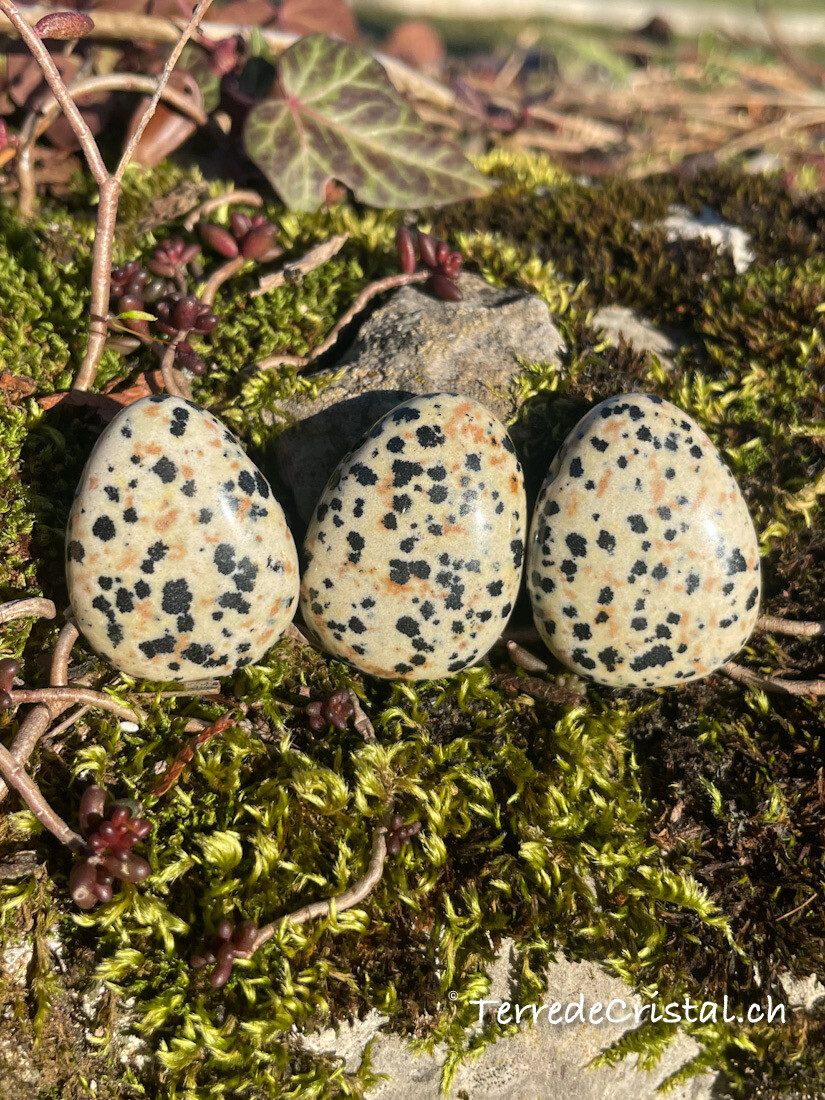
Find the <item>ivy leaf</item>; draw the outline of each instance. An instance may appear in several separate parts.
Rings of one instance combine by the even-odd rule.
[[[179,58],[178,67],[190,73],[201,91],[204,113],[209,114],[217,107],[220,100],[220,80],[212,70],[209,61],[209,54],[205,49],[189,41],[184,47]]]
[[[279,66],[280,98],[264,100],[250,111],[244,129],[244,148],[288,206],[293,210],[313,211],[323,203],[326,184],[334,178],[350,187],[359,201],[381,208],[415,208],[436,205],[482,195],[490,191],[490,182],[474,168],[457,147],[427,126],[393,89],[381,65],[367,53],[340,41],[316,33],[300,40],[282,54]]]

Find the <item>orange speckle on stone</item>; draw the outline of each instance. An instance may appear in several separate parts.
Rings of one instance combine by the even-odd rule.
[[[175,521],[179,513],[176,508],[171,510],[165,510],[163,514],[154,522],[153,529],[158,532],[166,531]]]

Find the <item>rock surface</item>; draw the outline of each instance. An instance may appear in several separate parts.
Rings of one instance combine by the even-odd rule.
[[[670,207],[667,218],[661,223],[671,241],[686,239],[705,238],[722,249],[730,252],[736,271],[742,274],[753,262],[755,257],[750,245],[750,238],[747,232],[740,227],[729,223],[710,207],[704,206],[698,216],[685,207],[675,205]]]
[[[293,617],[299,585],[296,549],[282,510],[264,477],[247,457],[234,435],[211,415],[176,397],[154,396],[137,401],[118,415],[100,437],[83,473],[69,519],[67,534],[67,577],[70,599],[79,627],[95,650],[129,675],[158,680],[196,679],[215,672],[222,676],[259,659],[281,634]]]
[[[519,589],[526,527],[526,504],[521,469],[504,426],[477,403],[465,397],[438,394],[406,401],[382,419],[336,473],[319,502],[306,536],[302,558],[301,609],[306,625],[327,650],[371,675],[416,680],[450,675],[471,664],[490,649],[508,621]]]
[[[351,349],[339,366],[315,376],[321,380],[335,378],[343,368],[343,376],[321,391],[315,399],[301,398],[283,403],[273,411],[299,421],[277,438],[273,462],[283,483],[293,497],[298,518],[306,525],[333,469],[379,418],[408,396],[437,392],[458,392],[474,398],[505,422],[516,410],[515,402],[505,393],[522,368],[519,361],[555,361],[565,346],[543,300],[520,290],[494,288],[476,275],[464,275],[459,282],[465,299],[458,303],[440,302],[415,285],[401,289],[362,325]]]
[[[469,1096],[474,1100],[568,1098],[572,1100],[658,1100],[657,1086],[700,1051],[695,1041],[681,1032],[666,1048],[661,1060],[651,1072],[638,1071],[632,1057],[611,1068],[590,1069],[591,1060],[635,1025],[632,1020],[622,1023],[550,1024],[544,1011],[534,1027],[530,1010],[524,1016],[518,1033],[487,1046],[478,1060],[461,1065],[446,1100]],[[344,1060],[348,1073],[356,1070],[367,1042],[375,1038],[371,1051],[372,1069],[389,1077],[368,1094],[376,1100],[443,1100],[440,1083],[447,1050],[441,1045],[431,1054],[414,1055],[403,1038],[381,1032],[387,1018],[373,1011],[363,1020],[337,1030],[330,1029],[302,1038],[302,1044],[313,1051],[333,1053]],[[644,1003],[620,980],[594,965],[560,959],[548,968],[548,992],[542,1003],[549,1006],[555,1001],[567,1006],[582,996],[587,1020],[591,1006],[623,999],[630,1014]],[[514,945],[505,942],[492,973],[492,987],[484,998],[514,1002],[509,975],[514,962]],[[725,1093],[718,1089],[711,1074],[704,1073],[666,1093],[673,1100],[710,1100],[711,1095],[723,1100]],[[617,1006],[612,1015],[623,1015]]]
[[[657,356],[665,368],[669,370],[673,368],[673,358],[682,343],[690,336],[686,333],[679,333],[674,329],[664,329],[639,316],[631,308],[616,305],[603,307],[596,312],[593,319],[594,326],[602,329],[612,345],[617,347],[620,337],[640,351],[647,351]]]
[[[752,632],[759,611],[760,565],[756,532],[739,488],[709,438],[687,414],[669,403],[643,394],[626,394],[611,398],[592,409],[573,429],[552,464],[534,512],[528,546],[527,579],[536,627],[553,655],[578,673],[612,686],[662,687],[706,676],[738,652]]]

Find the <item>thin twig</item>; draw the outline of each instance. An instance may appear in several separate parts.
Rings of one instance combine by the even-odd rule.
[[[38,35],[13,0],[0,0],[0,10],[15,28],[35,60],[65,115],[80,144],[90,169],[99,186],[103,187],[109,177],[95,138],[68,90],[49,52]],[[25,217],[32,212],[20,211]],[[31,18],[31,9],[26,14]]]
[[[410,274],[393,275],[373,282],[360,293],[352,305],[339,319],[323,342],[317,346],[305,357],[274,355],[252,364],[252,369],[259,370],[273,369],[285,363],[306,367],[325,353],[336,343],[342,331],[366,306],[374,297],[393,289],[425,281],[430,275],[430,271],[417,271]]]
[[[583,697],[583,693],[567,686],[550,683],[537,677],[523,677],[516,673],[502,672],[495,674],[491,677],[491,682],[494,687],[498,688],[511,698],[521,695],[525,695],[542,702],[563,705],[572,705],[580,701]]]
[[[177,348],[184,338],[184,332],[179,332],[170,343],[165,346],[160,359],[160,370],[164,386],[168,393],[186,400],[192,401],[192,394],[184,378],[175,371],[173,366]]]
[[[291,282],[297,282],[305,275],[321,266],[338,253],[349,238],[349,233],[343,233],[332,237],[309,250],[304,256],[283,266],[280,270],[261,277],[258,288],[250,293],[250,297],[256,297]]]
[[[350,688],[348,692],[349,699],[353,709],[354,726],[361,735],[365,742],[374,742],[377,740],[374,727],[369,718],[361,706],[360,701],[354,690]]]
[[[72,648],[79,636],[79,631],[74,618],[68,620],[61,630],[53,651],[50,672],[50,686],[55,687],[67,686],[68,681],[68,669]]]
[[[144,111],[123,152],[119,164],[112,177],[114,181],[120,182],[146,128],[151,120],[160,101],[162,93],[187,42],[210,6],[213,0],[199,0],[188,22],[179,35],[178,39],[169,56],[157,81],[157,86],[152,98]]]
[[[782,921],[792,916],[801,911],[813,902],[819,896],[816,892],[805,901],[792,910],[776,918],[777,923]]]
[[[200,300],[207,305],[211,306],[220,287],[242,269],[247,262],[245,257],[239,255],[227,260],[214,271],[202,288],[199,295]]]
[[[48,127],[62,109],[62,105],[53,95],[28,114],[20,130],[17,154],[17,170],[19,186],[18,202],[21,212],[31,214],[34,209],[36,186],[34,170],[34,146],[37,139]],[[75,100],[97,92],[118,90],[151,93],[156,89],[157,80],[153,77],[130,73],[114,73],[89,77],[71,84],[68,91]],[[200,125],[205,125],[208,119],[201,107],[188,96],[172,87],[166,86],[162,91],[161,98],[182,113]]]
[[[753,688],[760,689],[766,692],[802,696],[806,695],[819,696],[825,695],[825,680],[798,681],[764,677],[754,673],[750,670],[731,662],[720,666],[718,671],[726,675],[733,680]]]
[[[65,687],[53,687],[37,689],[13,689],[10,693],[13,707],[22,703],[41,703],[62,702],[67,706],[77,703],[85,703],[108,711],[124,720],[141,723],[146,722],[146,716],[140,709],[124,706],[105,693],[73,684]]]
[[[53,619],[56,615],[56,609],[53,601],[38,597],[28,597],[0,605],[0,625],[10,621],[26,617]]]
[[[302,907],[272,923],[259,929],[254,945],[247,954],[251,955],[272,937],[278,929],[287,924],[298,925],[317,918],[328,916],[334,909],[337,914],[357,905],[366,899],[381,879],[387,854],[386,847],[387,824],[383,822],[374,829],[371,858],[365,875],[345,891],[331,899],[316,902]]]
[[[49,741],[53,740],[59,735],[65,732],[69,729],[92,708],[88,703],[81,706],[62,722],[55,726],[50,727],[47,731]]]
[[[81,836],[73,831],[52,808],[45,799],[36,783],[31,779],[5,746],[0,743],[0,771],[8,786],[16,791],[41,824],[74,852],[85,855],[90,854],[90,850]]]
[[[248,205],[258,208],[263,206],[263,199],[256,191],[240,189],[223,193],[205,200],[188,213],[182,224],[186,230],[191,232],[199,221],[224,205]]]
[[[223,732],[235,724],[235,720],[229,715],[225,715],[209,725],[206,729],[192,737],[186,745],[180,750],[172,763],[164,774],[153,786],[149,792],[152,796],[160,797],[169,791],[177,780],[185,767],[194,757],[195,751],[215,736]]]
[[[817,637],[825,634],[825,621],[803,621],[789,620],[775,617],[759,616],[756,625],[756,629],[766,632],[787,635],[809,637]]]

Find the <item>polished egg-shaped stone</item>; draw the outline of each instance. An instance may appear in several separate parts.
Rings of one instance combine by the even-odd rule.
[[[373,676],[414,680],[443,677],[476,662],[497,641],[511,613],[520,583],[526,525],[526,506],[521,469],[504,426],[475,400],[451,394],[431,394],[404,402],[379,420],[359,447],[346,457],[333,475],[315,511],[305,538],[300,607],[306,624],[325,649]]]
[[[133,677],[176,681],[224,675],[260,659],[286,628],[294,614],[299,585],[296,549],[282,510],[263,476],[243,451],[236,437],[212,415],[177,397],[161,395],[141,399],[119,413],[99,438],[83,473],[69,519],[66,542],[69,597],[78,626],[95,651]]]
[[[634,393],[612,397],[592,409],[573,429],[551,465],[534,511],[527,551],[527,580],[536,626],[552,654],[573,670],[606,685],[661,687],[705,677],[737,653],[750,636],[759,611],[760,561],[755,529],[739,487],[710,439],[694,420],[677,407],[657,397]]]

